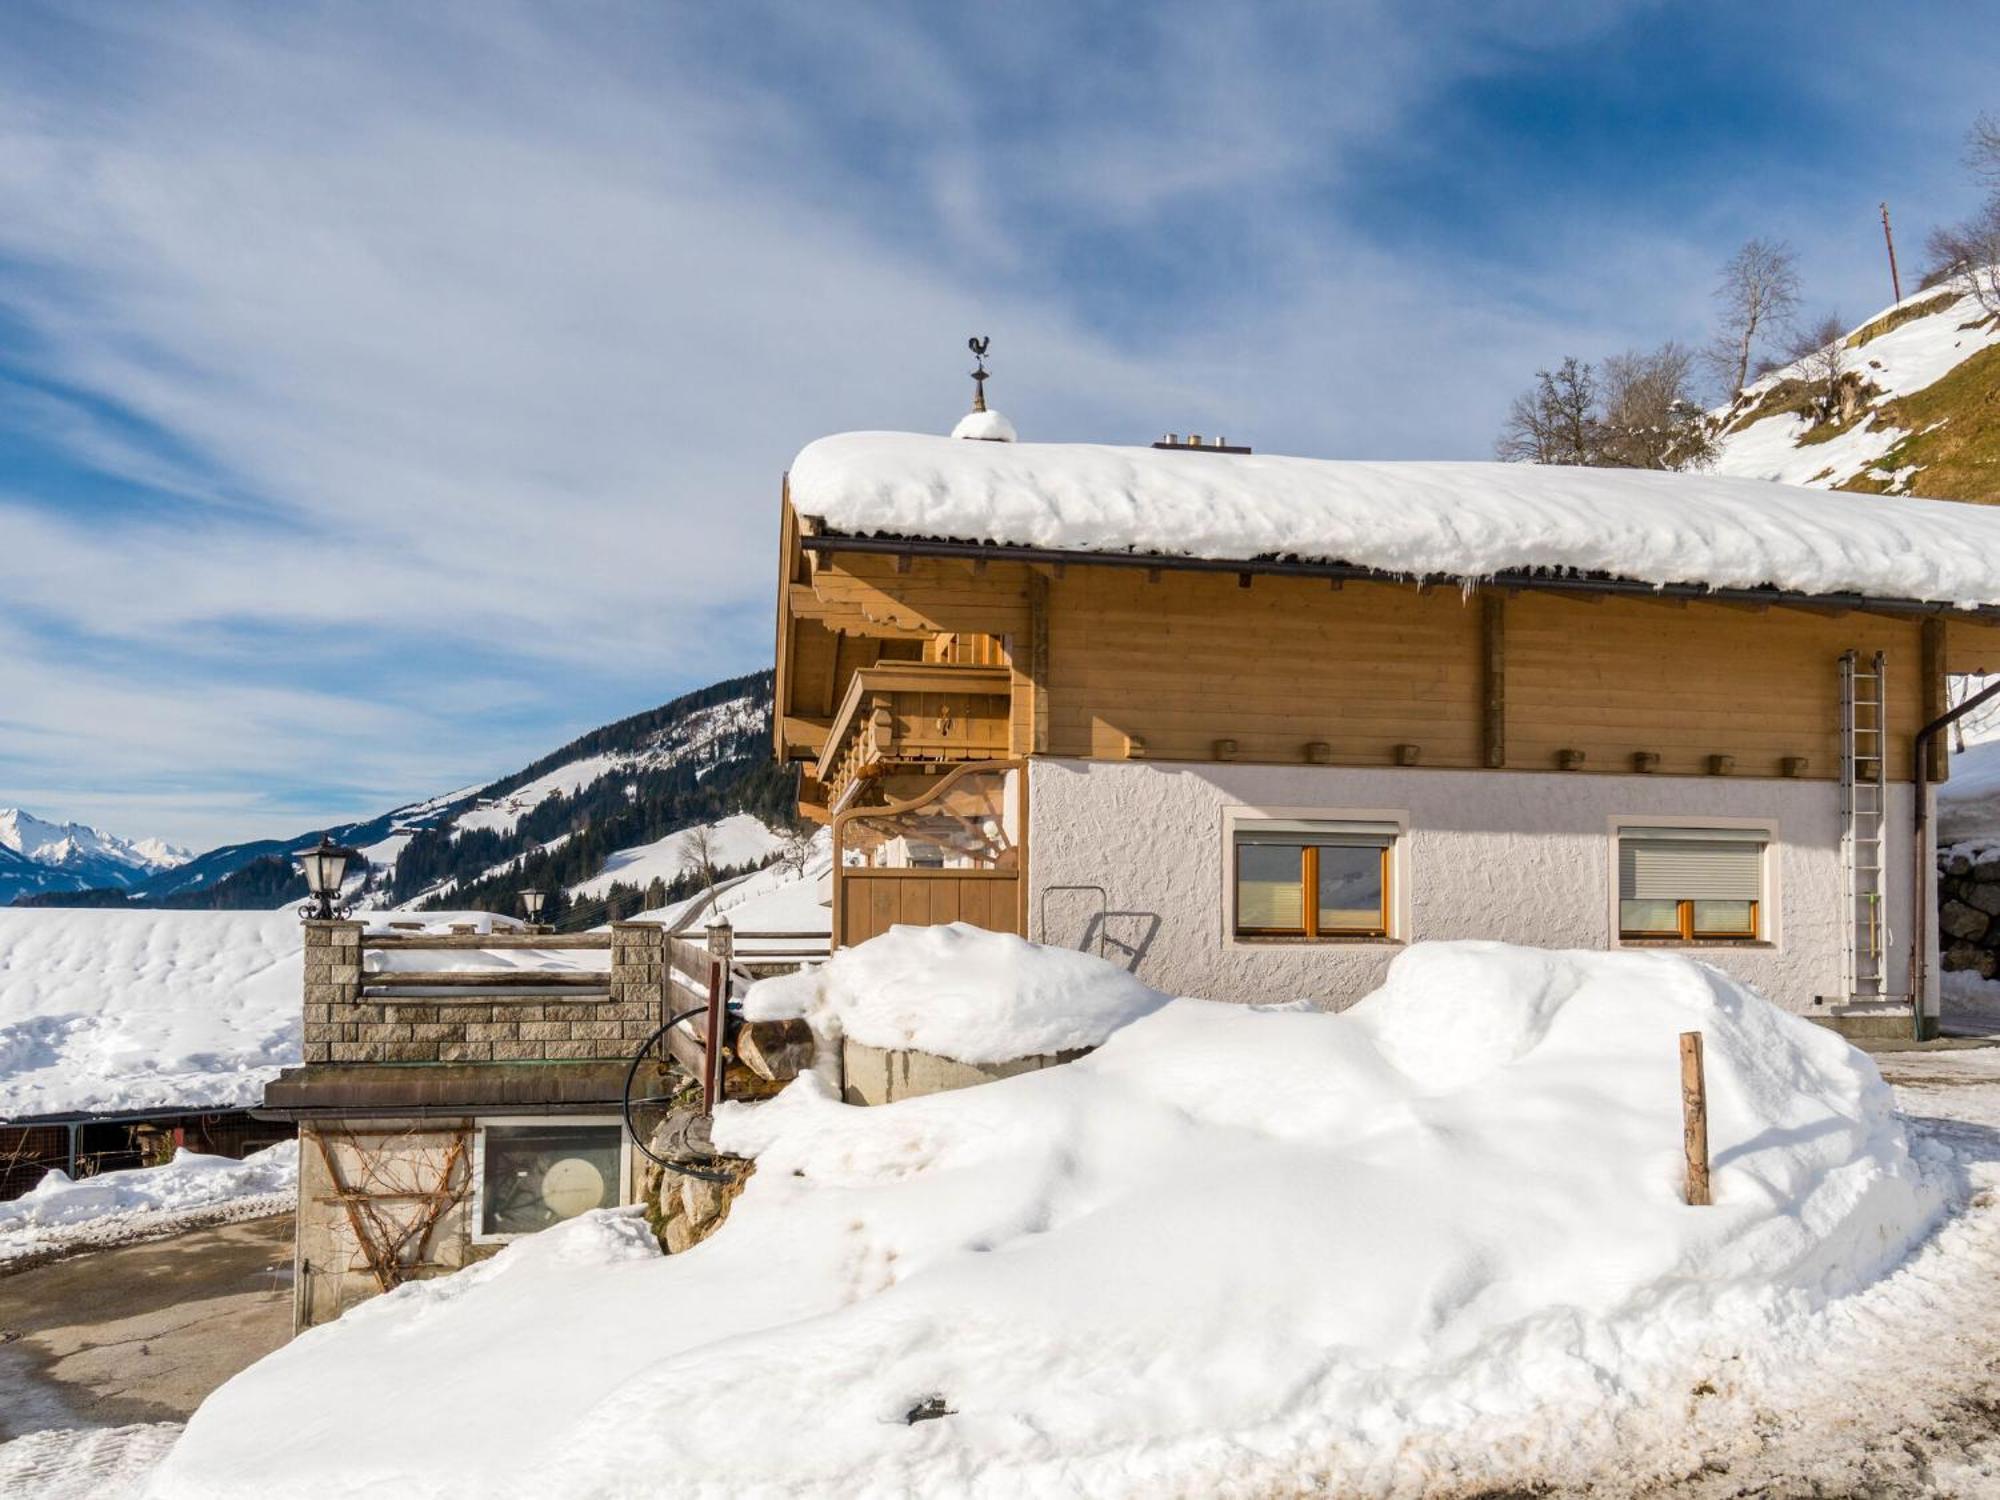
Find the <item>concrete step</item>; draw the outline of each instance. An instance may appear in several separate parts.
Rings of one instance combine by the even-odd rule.
[[[1851,1041],[1878,1040],[1909,1040],[1913,1038],[1913,1021],[1908,1005],[1845,1005],[1827,1008],[1810,1014],[1810,1019],[1837,1032]]]

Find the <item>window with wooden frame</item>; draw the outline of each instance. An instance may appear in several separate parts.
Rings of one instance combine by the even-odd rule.
[[[1748,942],[1762,938],[1763,865],[1771,838],[1769,829],[1728,828],[1622,827],[1618,832],[1618,918],[1620,939],[1625,941]]]
[[[1232,931],[1237,937],[1315,939],[1382,938],[1390,934],[1391,859],[1396,829],[1382,825],[1303,820],[1262,820],[1237,824],[1232,831],[1233,895]]]

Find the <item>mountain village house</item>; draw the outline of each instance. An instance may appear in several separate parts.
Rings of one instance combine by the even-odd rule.
[[[1942,739],[1918,735],[1946,712],[1948,676],[2000,665],[2000,510],[1685,475],[1477,464],[1327,462],[1269,457],[1193,438],[1141,448],[1024,444],[982,403],[952,437],[852,433],[811,444],[790,471],[782,515],[774,719],[778,755],[800,766],[800,811],[833,829],[832,942],[855,945],[897,924],[966,923],[1103,954],[1161,990],[1231,1000],[1351,1003],[1415,940],[1480,938],[1559,948],[1660,948],[1708,959],[1800,1013],[1907,1032],[1912,992],[1936,1015],[1932,853],[1918,816],[1945,770]],[[771,1094],[810,1060],[812,1039],[731,1021],[727,1005],[753,978],[718,927],[705,942],[641,921],[590,933],[510,932],[487,920],[420,930],[328,919],[307,923],[305,1061],[268,1088],[264,1113],[301,1129],[297,1323],[307,1327],[384,1288],[466,1264],[516,1236],[601,1204],[647,1200],[674,1250],[707,1232],[727,1202],[712,1179],[648,1170],[624,1118],[634,1051],[659,1044],[705,1082],[704,1102]],[[997,1076],[875,1053],[863,1083],[848,1046],[839,1065],[853,1103]]]
[[[1561,948],[1663,948],[1712,961],[1794,1010],[1908,1033],[1913,982],[1936,1014],[1932,864],[1915,785],[1945,776],[1943,740],[1916,736],[1947,710],[1947,677],[2000,665],[2000,510],[1691,475],[1472,463],[1361,463],[1272,458],[1194,437],[1141,448],[1022,444],[982,400],[954,438],[863,432],[812,443],[789,472],[781,526],[775,726],[778,755],[802,766],[800,810],[835,829],[835,941],[852,945],[897,924],[959,920],[1104,953],[1170,993],[1341,1006],[1372,989],[1404,945],[1426,939],[1490,939]]]

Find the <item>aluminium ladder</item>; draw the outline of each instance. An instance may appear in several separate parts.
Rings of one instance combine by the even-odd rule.
[[[1884,857],[1887,810],[1886,739],[1887,735],[1885,654],[1878,652],[1865,660],[1852,649],[1841,657],[1841,784],[1843,916],[1843,990],[1847,1003],[1880,1003],[1885,1000],[1888,935],[1886,927]]]

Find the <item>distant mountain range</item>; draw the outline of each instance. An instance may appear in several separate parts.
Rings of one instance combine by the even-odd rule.
[[[155,844],[131,844],[70,827],[128,855],[124,864],[94,863],[65,868],[22,857],[7,845],[7,814],[0,814],[0,904],[272,909],[306,896],[291,855],[326,832],[367,856],[350,874],[347,893],[376,905],[439,906],[518,912],[518,892],[531,886],[553,893],[549,915],[573,926],[627,914],[650,897],[685,893],[671,857],[633,858],[685,829],[746,814],[776,827],[791,821],[793,781],[770,754],[771,672],[729,679],[592,731],[507,777],[399,807],[369,819],[303,831],[292,838],[225,845],[196,856]],[[717,860],[742,856],[759,863],[777,842],[743,838],[739,820],[736,837],[715,842]],[[38,833],[36,847],[55,847]],[[27,819],[38,831],[54,826]]]
[[[48,892],[74,892],[95,889],[132,890],[189,862],[191,853],[157,839],[128,840],[81,823],[50,823],[19,808],[0,809],[0,904],[8,904],[21,895]]]

